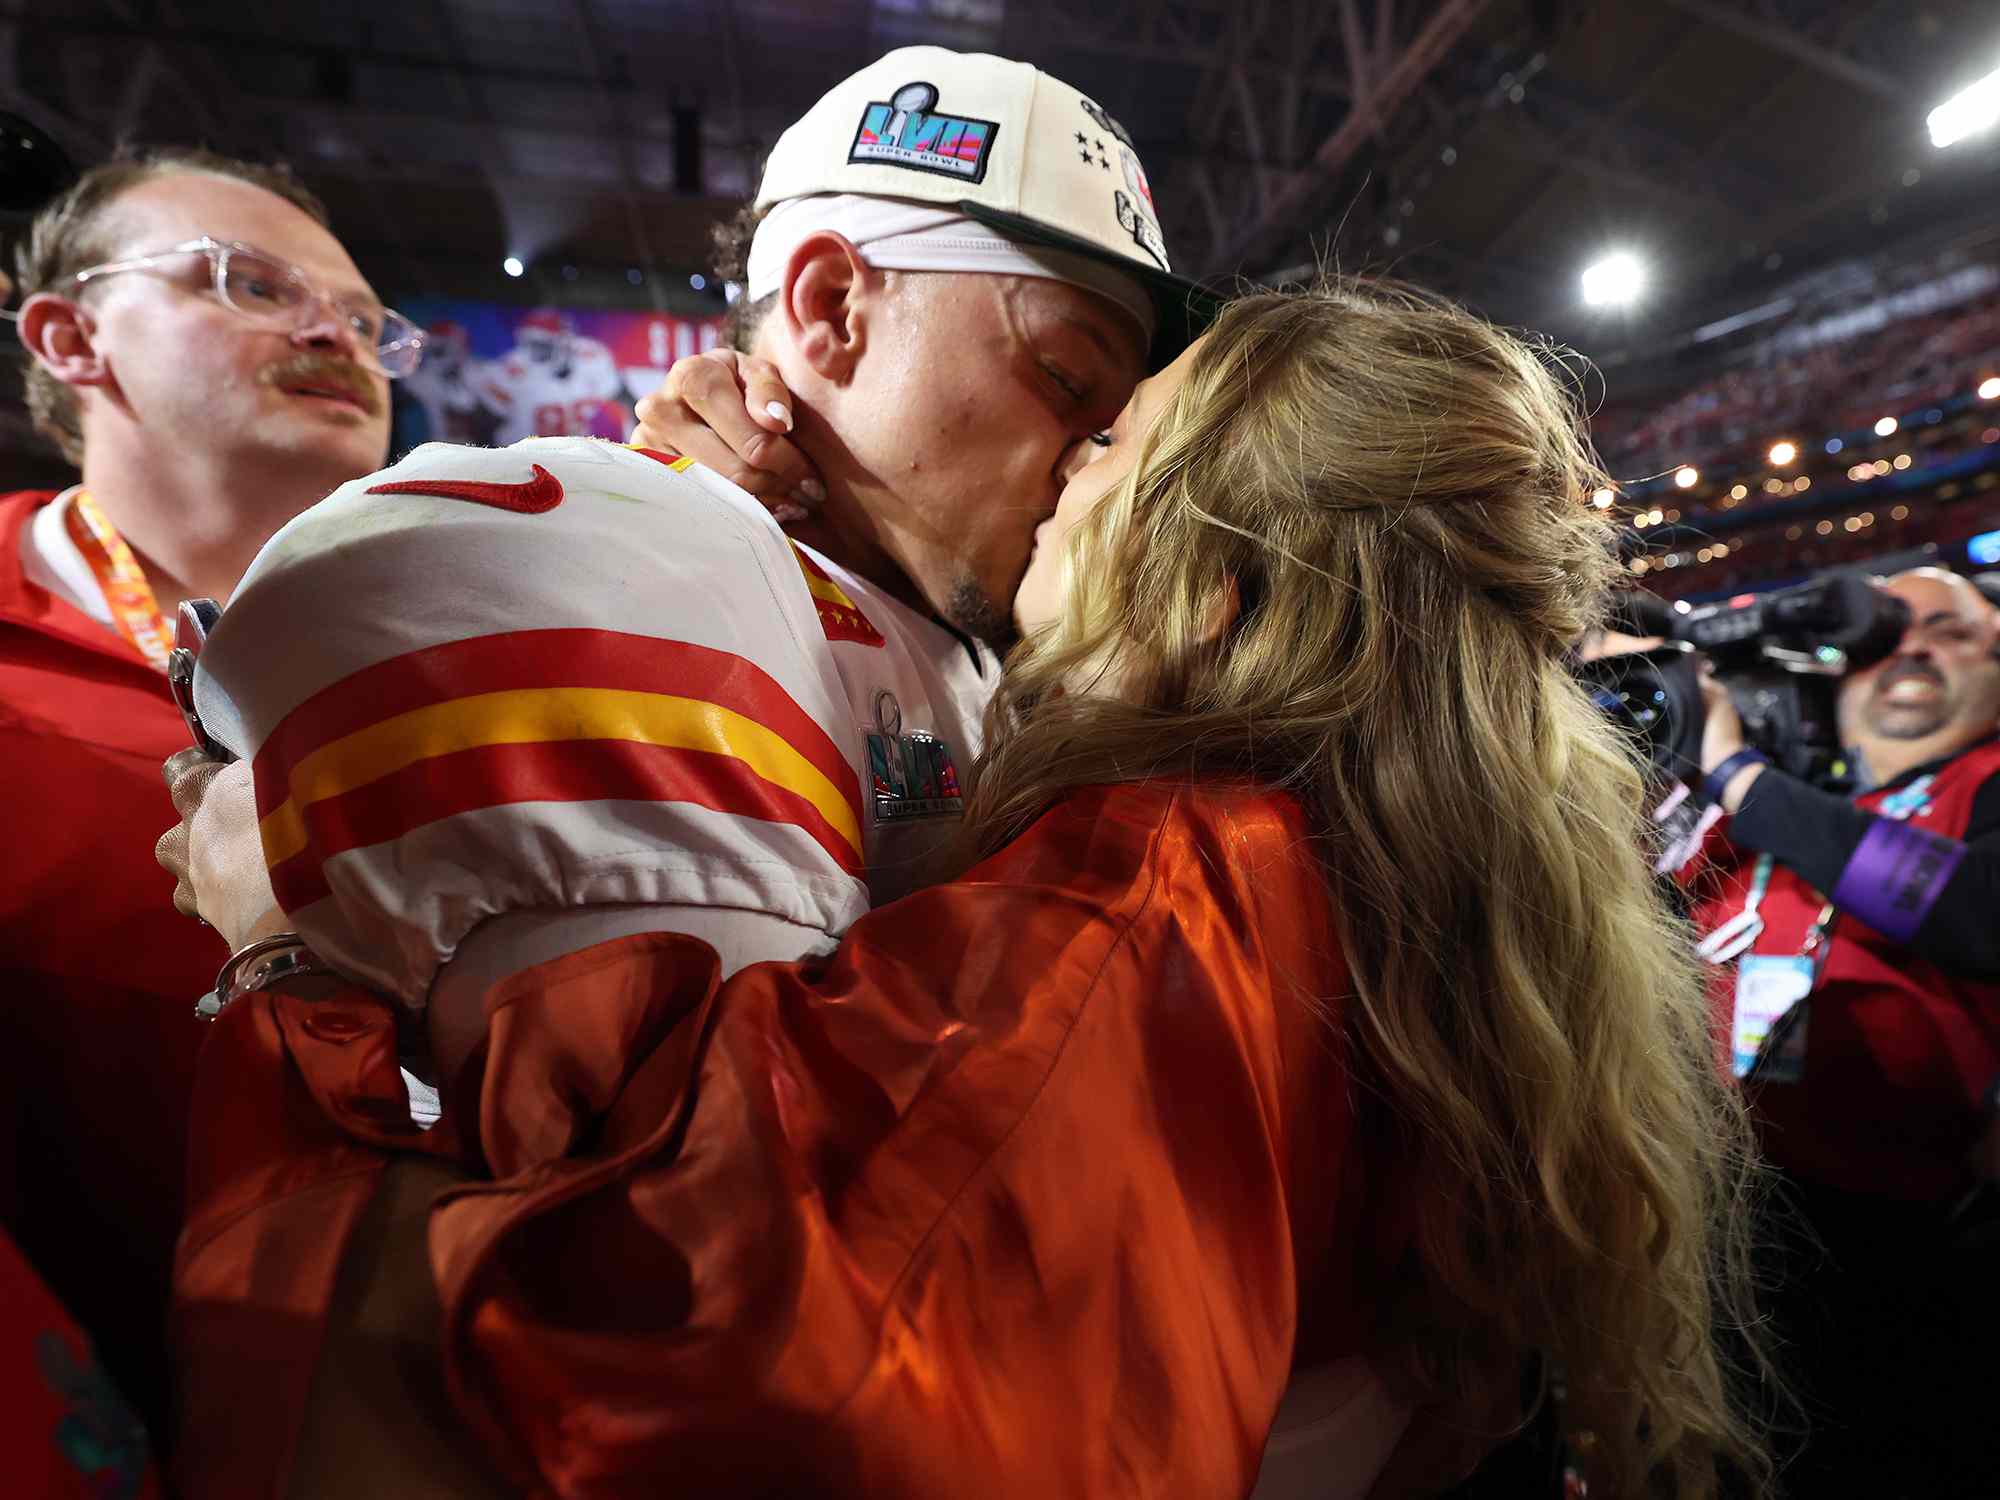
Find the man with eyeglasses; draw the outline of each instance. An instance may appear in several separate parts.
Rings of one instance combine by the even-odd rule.
[[[0,498],[0,881],[0,1220],[95,1339],[108,1370],[157,1430],[166,1407],[162,1311],[181,1198],[187,1105],[200,1032],[186,998],[206,988],[225,953],[215,936],[176,916],[148,845],[175,817],[157,768],[187,737],[162,675],[173,618],[183,598],[226,597],[271,533],[331,490],[383,463],[389,432],[388,380],[416,367],[422,333],[382,305],[329,229],[320,203],[288,174],[202,153],[159,152],[100,165],[39,215],[19,256],[19,333],[29,355],[26,398],[37,425],[82,472],[74,488]]]

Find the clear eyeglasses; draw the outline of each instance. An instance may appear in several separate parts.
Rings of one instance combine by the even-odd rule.
[[[213,290],[224,305],[258,325],[289,332],[308,327],[324,303],[351,331],[363,350],[362,362],[393,379],[409,375],[419,366],[426,338],[423,329],[401,314],[382,307],[371,298],[343,297],[321,291],[301,269],[242,243],[223,243],[205,236],[152,254],[101,264],[76,272],[71,279],[77,284],[128,271],[155,270],[174,258],[201,254],[208,262]]]

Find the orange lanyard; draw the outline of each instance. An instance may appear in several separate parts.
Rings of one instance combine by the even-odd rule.
[[[165,672],[173,634],[161,612],[152,589],[132,550],[86,490],[76,489],[64,519],[68,535],[89,566],[120,634],[158,670]]]

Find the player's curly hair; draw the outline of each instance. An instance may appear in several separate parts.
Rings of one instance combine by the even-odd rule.
[[[774,302],[776,293],[769,293],[753,302],[747,296],[748,266],[751,245],[757,230],[770,209],[747,204],[728,218],[715,225],[712,231],[712,262],[715,273],[723,280],[745,287],[746,291],[730,303],[725,318],[725,340],[738,353],[749,353],[760,326]]]
[[[1565,666],[1565,650],[1599,618],[1616,569],[1613,524],[1588,498],[1604,481],[1549,353],[1416,290],[1336,280],[1300,293],[1249,295],[1225,307],[1138,448],[1135,465],[1070,537],[1064,613],[1011,657],[991,714],[967,830],[983,849],[997,848],[1071,787],[1160,776],[1259,780],[1295,790],[1312,811],[1354,988],[1339,1014],[1359,1062],[1358,1086],[1402,1152],[1418,1219],[1400,1350],[1422,1388],[1511,1386],[1530,1362],[1562,1374],[1566,1424],[1593,1479],[1615,1496],[1713,1497],[1730,1467],[1759,1495],[1773,1479],[1761,1414],[1785,1409],[1752,1301],[1751,1215],[1761,1178],[1741,1097],[1718,1066],[1701,972],[1648,869],[1640,766]],[[1241,612],[1216,641],[1216,602],[1235,589]],[[1116,697],[1079,690],[1110,668],[1123,683]]]
[[[28,235],[16,251],[16,279],[22,299],[43,291],[62,290],[76,272],[110,257],[111,209],[122,195],[145,182],[172,174],[204,174],[242,181],[288,200],[322,225],[331,227],[323,202],[284,164],[257,164],[197,148],[161,147],[123,147],[110,159],[90,169],[36,215]],[[51,440],[71,463],[82,465],[83,439],[76,393],[32,358],[26,364],[25,397],[35,428]]]

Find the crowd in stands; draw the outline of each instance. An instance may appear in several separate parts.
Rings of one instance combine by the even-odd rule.
[[[1628,569],[1653,592],[1696,602],[1803,579],[1816,571],[1931,544],[1948,556],[1968,539],[2000,525],[2000,289],[2000,270],[1974,263],[1934,282],[1968,295],[1898,322],[1867,314],[1897,302],[1879,297],[1860,313],[1796,314],[1751,347],[1752,364],[1724,370],[1679,393],[1598,411],[1592,430],[1608,470],[1619,481],[1610,502],[1632,527]]]
[[[1720,472],[1756,465],[1773,441],[1788,436],[1816,443],[1830,436],[1869,427],[1886,412],[1920,410],[1945,402],[1993,372],[2000,363],[2000,289],[1991,289],[1965,301],[1889,327],[1863,330],[1802,350],[1785,353],[1781,337],[1762,340],[1751,351],[1752,365],[1723,370],[1677,395],[1649,397],[1638,407],[1608,406],[1597,414],[1593,432],[1608,470],[1618,476],[1656,475],[1690,463]]]
[[[1884,443],[1844,470],[1833,459],[1816,481],[1810,473],[1779,481],[1781,494],[1751,488],[1749,497],[1733,506],[1726,491],[1712,510],[1693,499],[1660,510],[1660,521],[1634,527],[1635,550],[1627,565],[1655,593],[1694,601],[1797,581],[1819,570],[1932,543],[1947,555],[1972,537],[2000,527],[2000,401],[1969,417],[1959,432],[1927,449],[1908,438]],[[1851,475],[1864,461],[1871,467],[1865,478]]]

